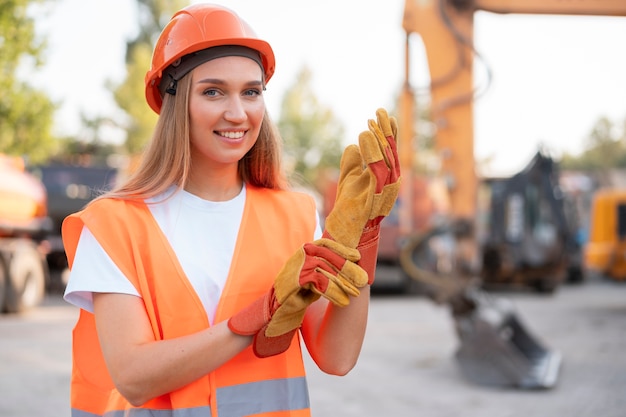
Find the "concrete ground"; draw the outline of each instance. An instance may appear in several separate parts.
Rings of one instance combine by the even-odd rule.
[[[459,343],[447,309],[419,296],[375,295],[372,301],[368,332],[360,360],[355,369],[345,377],[328,376],[319,372],[307,355],[313,417],[391,416],[398,417],[430,416],[437,417],[625,417],[626,411],[626,284],[598,279],[578,285],[563,285],[551,296],[527,292],[498,293],[494,295],[511,301],[527,329],[539,340],[562,355],[563,362],[556,386],[547,390],[523,390],[486,387],[469,382],[461,374],[453,355]],[[0,316],[0,417],[68,416],[71,331],[76,315],[74,308],[64,304],[58,295],[53,295],[39,308],[23,316]]]
[[[336,416],[455,417],[626,417],[626,284],[597,279],[580,285],[561,286],[553,296],[524,292],[493,294],[513,303],[518,318],[523,321],[526,329],[548,348],[561,353],[562,363],[556,386],[546,390],[524,390],[482,386],[471,382],[463,377],[454,356],[459,342],[447,309],[420,298],[389,296],[376,297],[372,304],[368,333],[359,363],[351,373],[344,377],[333,377],[319,373],[310,361],[309,380],[314,417]]]

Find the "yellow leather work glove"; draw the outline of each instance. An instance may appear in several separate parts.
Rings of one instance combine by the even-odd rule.
[[[368,284],[373,283],[379,242],[380,222],[389,214],[395,203],[399,191],[401,175],[396,139],[397,133],[397,123],[394,117],[389,117],[385,109],[377,109],[377,121],[368,120],[369,130],[359,134],[359,146],[351,145],[346,148],[342,157],[337,194],[334,206],[327,218],[325,224],[324,237],[332,239],[351,248],[357,248],[361,254],[360,264],[368,273]]]
[[[349,304],[349,297],[360,295],[359,289],[367,283],[367,273],[355,263],[360,257],[358,250],[345,247],[339,243],[328,239],[319,239],[300,248],[285,264],[275,279],[273,287],[265,294],[253,303],[229,319],[228,326],[234,333],[242,335],[254,335],[253,350],[257,357],[267,357],[281,353],[288,349],[294,335],[302,323],[307,307],[322,296],[338,306],[345,306]]]

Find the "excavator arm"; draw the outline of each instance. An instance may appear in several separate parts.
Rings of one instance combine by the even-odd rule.
[[[466,4],[475,10],[482,10],[496,13],[541,14],[584,15],[609,16],[626,16],[626,3],[621,0],[483,0],[467,1],[452,1],[462,6]]]
[[[406,65],[404,89],[400,101],[401,145],[400,149],[403,172],[408,173],[413,165],[411,141],[414,135],[413,122],[413,93],[410,80],[410,34],[420,35],[425,49],[431,83],[430,87],[432,119],[436,127],[435,145],[441,160],[441,174],[449,187],[452,217],[463,219],[472,219],[476,210],[477,183],[474,164],[474,150],[473,101],[477,91],[473,83],[473,64],[476,57],[481,58],[473,45],[474,15],[477,10],[498,13],[616,16],[626,16],[626,1],[622,0],[405,0],[403,27],[407,35],[406,46]]]
[[[544,346],[527,331],[509,304],[492,298],[477,288],[473,269],[462,267],[474,265],[471,261],[479,246],[472,228],[458,227],[474,223],[477,209],[478,181],[474,168],[473,103],[479,89],[474,86],[473,63],[480,57],[473,44],[474,14],[478,11],[500,13],[626,16],[626,0],[405,0],[403,27],[406,33],[405,58],[405,80],[399,104],[399,153],[403,176],[399,210],[399,230],[406,238],[400,252],[400,264],[407,275],[425,285],[427,294],[436,302],[449,304],[460,340],[456,356],[461,369],[469,379],[482,384],[526,388],[551,388],[556,382],[561,360],[560,354]],[[440,177],[444,179],[448,189],[450,224],[440,225],[417,234],[413,225],[412,206],[413,147],[415,111],[414,89],[411,84],[410,41],[413,34],[421,36],[428,64],[431,117],[436,129],[434,143],[440,159]]]

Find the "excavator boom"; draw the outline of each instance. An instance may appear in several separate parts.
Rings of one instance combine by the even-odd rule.
[[[470,380],[489,385],[504,385],[525,388],[551,388],[556,382],[561,360],[560,354],[540,344],[524,327],[511,308],[481,292],[475,284],[476,268],[484,279],[485,257],[477,268],[476,255],[483,250],[474,230],[477,214],[479,184],[475,170],[474,151],[473,102],[478,90],[474,84],[473,63],[480,54],[473,48],[474,12],[569,15],[626,16],[626,0],[406,0],[402,25],[406,33],[405,56],[405,80],[399,107],[399,149],[403,180],[398,211],[398,231],[404,238],[399,257],[403,272],[427,287],[426,292],[435,302],[448,304],[455,320],[460,343],[456,356],[462,370]],[[447,184],[449,203],[449,223],[418,232],[414,226],[413,171],[415,100],[411,79],[410,39],[413,34],[419,35],[423,43],[428,64],[431,119],[435,127],[434,147],[439,158],[439,177]],[[531,264],[522,254],[518,256],[519,244],[512,250],[507,241],[498,241],[490,253],[493,274],[529,275],[541,273],[555,276],[564,264],[562,247],[565,233],[553,233],[560,238],[540,254],[555,254],[552,258]],[[498,182],[503,207],[498,213],[513,218],[512,214],[539,211],[538,197],[543,189],[555,189],[530,180],[532,172],[540,172],[539,178],[547,179],[545,171],[533,171],[543,159],[539,158],[532,166],[510,180]],[[518,215],[526,247],[538,250],[527,231],[531,229],[523,215]],[[535,200],[525,200],[529,191],[534,191]],[[551,226],[554,222],[546,218],[543,225]],[[554,202],[556,196],[550,195],[545,200]]]
[[[626,1],[620,0],[405,0],[403,27],[407,35],[406,50],[407,61],[405,75],[404,92],[401,99],[400,112],[401,134],[400,141],[410,142],[414,135],[412,124],[412,88],[410,80],[409,55],[409,38],[411,34],[419,35],[425,48],[431,82],[430,89],[432,118],[437,130],[435,146],[441,159],[441,175],[449,185],[452,217],[470,219],[474,217],[476,210],[477,183],[474,162],[473,100],[477,90],[474,85],[473,63],[478,54],[473,45],[474,15],[478,10],[498,13],[614,16],[626,16]],[[400,147],[403,172],[408,172],[413,165],[411,145]]]
[[[477,0],[468,2],[473,4],[474,10],[480,10],[503,14],[507,13],[530,14],[552,14],[575,15],[616,16],[626,16],[626,2],[619,0]]]

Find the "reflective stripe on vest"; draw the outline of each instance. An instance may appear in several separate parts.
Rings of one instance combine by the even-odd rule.
[[[310,417],[308,394],[299,337],[295,337],[286,353],[263,359],[256,358],[249,347],[213,372],[171,393],[151,400],[139,408],[134,408],[116,391],[105,366],[97,337],[93,315],[82,309],[74,331],[74,342],[71,403],[74,417],[142,415],[235,417],[253,414],[259,416]],[[105,199],[96,202],[83,211],[69,217],[63,224],[63,238],[71,268],[82,226],[87,226],[106,252],[142,295],[155,340],[170,339],[197,332],[209,326],[204,308],[180,266],[174,253],[145,204],[117,200]],[[230,272],[216,314],[216,323],[225,320],[266,292],[285,261],[304,243],[312,239],[315,226],[315,204],[311,197],[300,194],[248,187],[240,234],[238,238]]]
[[[217,389],[218,409],[219,417],[243,417],[256,414],[279,411],[305,409],[309,407],[309,400],[308,395],[301,395],[307,392],[306,378],[295,378],[264,381],[245,384],[229,387],[225,387]],[[103,417],[211,417],[211,408],[205,406],[174,410],[161,410],[141,408],[115,411],[105,413]],[[72,417],[96,417],[96,415],[78,410],[72,409]],[[242,403],[242,397],[248,399],[248,401]],[[254,398],[255,402],[249,401]]]

